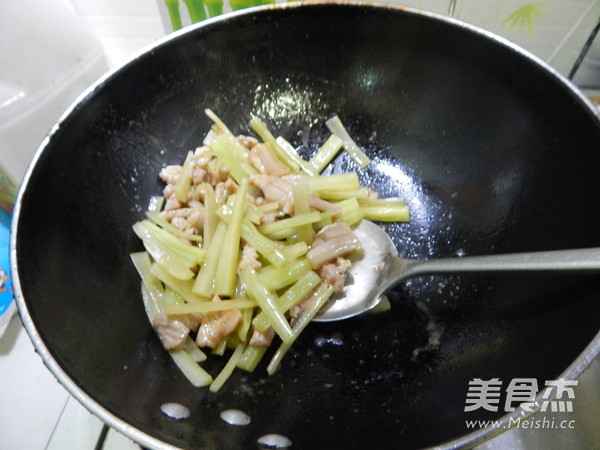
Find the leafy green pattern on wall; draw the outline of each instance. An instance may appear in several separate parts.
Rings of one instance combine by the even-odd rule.
[[[196,23],[209,17],[213,17],[222,14],[224,9],[224,0],[164,0],[169,14],[169,17],[173,31],[183,28],[183,23],[180,9],[183,3],[188,13],[192,23]],[[231,10],[237,10],[249,7],[267,4],[274,4],[276,0],[230,0],[229,3]]]
[[[535,34],[535,20],[545,18],[542,9],[547,4],[543,2],[531,2],[522,6],[513,12],[502,24],[506,26],[511,30],[518,26],[519,31],[527,30],[531,34]]]
[[[213,17],[223,13],[225,4],[223,0],[164,0],[166,6],[168,11],[171,24],[173,30],[178,30],[184,27],[180,8],[185,7],[192,23],[196,23],[209,17]],[[527,31],[531,34],[535,34],[535,25],[537,21],[545,17],[542,9],[548,5],[544,2],[530,2],[521,6],[506,18],[502,24],[510,30]],[[249,7],[275,3],[277,0],[229,0],[229,8],[232,10],[237,10]],[[458,0],[438,0],[444,3],[448,2],[448,15],[452,16],[457,4]],[[392,3],[404,3],[400,0],[386,0]]]

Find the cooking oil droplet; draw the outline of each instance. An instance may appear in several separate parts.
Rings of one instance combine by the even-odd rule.
[[[257,441],[261,446],[269,448],[286,448],[292,446],[292,441],[285,436],[278,434],[268,434],[259,438]]]
[[[181,404],[175,403],[163,403],[160,409],[165,415],[169,417],[177,420],[181,420],[189,418],[191,414],[189,409]]]
[[[231,425],[241,426],[248,425],[251,421],[251,417],[243,411],[235,409],[228,409],[230,410],[225,410],[220,413],[220,416],[222,420]]]

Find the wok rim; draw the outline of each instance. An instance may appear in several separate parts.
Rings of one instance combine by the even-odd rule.
[[[160,450],[170,450],[179,448],[154,437],[129,424],[109,411],[88,394],[65,372],[50,351],[37,329],[22,291],[17,256],[18,225],[24,196],[37,163],[54,135],[60,131],[61,125],[88,97],[93,96],[95,91],[120,72],[135,64],[136,60],[167,43],[178,39],[199,29],[210,27],[216,24],[230,21],[240,16],[260,14],[267,11],[347,5],[369,9],[386,9],[424,16],[462,28],[497,43],[511,51],[519,54],[551,75],[581,101],[596,118],[600,121],[600,110],[568,79],[547,63],[528,51],[505,38],[478,27],[444,15],[410,7],[357,0],[312,0],[309,4],[299,1],[258,6],[225,13],[202,21],[166,35],[135,52],[124,62],[112,68],[91,85],[69,106],[52,127],[40,145],[31,161],[20,185],[14,207],[10,237],[10,268],[15,301],[20,319],[36,351],[47,368],[66,390],[89,411],[111,427],[143,446]],[[543,402],[556,396],[556,387],[543,389],[536,397],[532,411],[517,410],[498,419],[498,427],[477,430],[431,447],[437,449],[447,448],[452,449],[476,446],[511,429],[518,419],[524,419],[539,411]],[[579,355],[557,378],[568,380],[576,380],[600,355],[600,330]]]

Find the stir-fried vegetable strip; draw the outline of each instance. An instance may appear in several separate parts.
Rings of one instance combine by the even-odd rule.
[[[365,167],[370,164],[370,159],[358,146],[349,134],[337,115],[336,115],[326,121],[326,125],[333,134],[342,140],[344,148],[360,167]]]
[[[214,122],[201,147],[187,153],[183,164],[164,167],[159,175],[166,185],[162,197],[154,197],[144,220],[134,224],[133,229],[147,251],[130,255],[143,281],[143,297],[149,319],[176,364],[195,386],[209,386],[214,393],[220,389],[236,368],[253,372],[275,339],[281,341],[267,368],[269,374],[274,373],[286,352],[302,331],[334,294],[343,290],[351,255],[360,249],[360,243],[350,228],[365,218],[380,221],[409,221],[409,209],[400,198],[379,199],[371,189],[361,185],[356,172],[320,175],[343,147],[362,168],[370,161],[348,134],[337,115],[326,122],[332,133],[309,161],[304,160],[284,137],[275,138],[262,119],[253,116],[249,124],[259,137],[235,136],[214,112],[207,108],[206,115]],[[229,350],[234,350],[215,379],[197,364],[208,358],[202,348],[211,355],[224,355]]]

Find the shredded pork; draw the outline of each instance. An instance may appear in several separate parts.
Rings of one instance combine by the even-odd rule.
[[[320,268],[319,274],[324,281],[330,284],[334,287],[334,293],[338,293],[342,291],[345,285],[346,275],[351,266],[351,262],[347,259],[339,257],[334,262],[325,264]]]
[[[167,349],[174,349],[183,348],[187,337],[191,330],[195,332],[198,328],[202,319],[202,315],[192,314],[169,316],[161,312],[154,317],[153,324],[163,345]]]
[[[215,348],[221,342],[222,338],[232,333],[243,319],[241,312],[237,309],[230,309],[228,310],[210,312],[204,315],[202,322],[196,336],[196,344],[200,347],[206,347]],[[220,301],[220,297],[216,296],[212,301]]]
[[[160,215],[178,229],[191,234],[195,234],[203,230],[205,212],[203,204],[199,201],[189,198],[187,202],[182,202],[175,197],[176,185],[182,173],[182,165],[168,165],[160,171],[159,176],[166,184],[163,193],[165,200],[165,205]],[[215,168],[210,166],[212,155],[208,147],[198,147],[194,153],[192,159],[192,184],[194,188],[203,183],[208,183],[216,189],[218,185],[223,185],[223,189],[234,189],[226,183],[230,182],[229,169],[225,164]]]
[[[322,228],[316,235],[312,246],[306,256],[315,268],[319,268],[324,264],[333,261],[337,258],[359,250],[361,247],[360,241],[353,232],[351,228],[344,222],[336,222]]]
[[[285,179],[263,174],[249,176],[249,183],[259,188],[263,193],[265,199],[271,202],[277,202],[284,213],[289,214],[293,213],[293,187],[291,183]]]
[[[291,308],[289,312],[290,316],[290,324],[293,328],[295,325],[305,312],[307,307],[315,297],[316,291],[317,293],[318,288],[315,288],[304,297],[304,298]]]
[[[261,143],[253,146],[250,153],[249,158],[255,167],[263,174],[279,177],[289,174],[289,168],[279,160],[268,143]]]
[[[256,269],[260,268],[262,265],[258,260],[258,254],[255,248],[247,244],[246,244],[242,251],[242,256],[238,268],[239,270],[243,270],[249,267]]]
[[[258,139],[255,138],[251,136],[242,135],[238,135],[236,139],[238,142],[247,148],[250,149],[259,143]]]
[[[272,202],[277,202],[284,214],[292,214],[294,210],[293,203],[293,178],[278,177],[270,175],[258,174],[250,177],[249,182],[260,189],[263,193],[266,200]],[[339,208],[327,201],[322,199],[315,195],[309,196],[309,204],[311,208],[321,212],[328,211],[335,213],[339,213]]]
[[[264,332],[259,332],[258,330],[254,330],[249,342],[249,345],[259,347],[268,347],[270,346],[275,335],[275,330],[272,328],[270,328]]]

